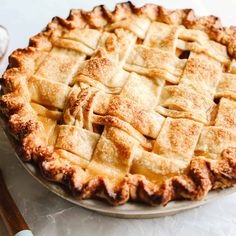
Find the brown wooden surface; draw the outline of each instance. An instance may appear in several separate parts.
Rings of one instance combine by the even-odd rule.
[[[17,207],[7,188],[5,183],[3,177],[1,170],[0,171],[0,214],[7,228],[10,235],[13,235],[20,231],[25,229],[29,229],[29,228],[23,217]]]

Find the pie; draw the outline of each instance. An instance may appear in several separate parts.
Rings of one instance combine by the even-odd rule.
[[[111,205],[119,205],[130,201],[139,201],[154,205],[166,205],[169,201],[181,199],[196,200],[204,198],[210,190],[234,186],[236,179],[236,27],[227,28],[222,26],[219,19],[213,16],[196,17],[192,9],[171,11],[153,4],[148,4],[138,9],[131,3],[122,3],[117,5],[114,11],[109,11],[103,6],[96,7],[90,12],[72,9],[67,19],[56,17],[48,25],[44,31],[31,38],[27,48],[14,51],[10,56],[9,65],[2,78],[3,92],[0,103],[1,111],[5,116],[11,133],[18,142],[18,152],[22,159],[37,164],[46,178],[66,185],[74,196],[82,199],[95,198],[106,199]]]

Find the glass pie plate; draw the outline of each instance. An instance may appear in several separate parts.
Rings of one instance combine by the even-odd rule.
[[[41,174],[37,166],[31,163],[23,162],[15,150],[17,159],[19,160],[22,165],[29,173],[33,177],[41,184],[50,191],[54,193],[60,197],[72,203],[87,209],[98,212],[98,213],[115,217],[124,218],[153,218],[172,215],[176,214],[180,212],[204,205],[212,201],[235,192],[236,192],[236,186],[222,190],[214,191],[209,192],[207,196],[203,200],[199,201],[189,201],[185,200],[181,201],[173,201],[167,204],[167,206],[150,206],[139,203],[129,202],[121,206],[111,206],[107,203],[100,200],[91,199],[89,200],[83,200],[77,199],[71,195],[69,191],[63,186],[59,184],[46,180]],[[1,125],[5,134],[10,142],[12,147],[16,150],[17,144],[15,140],[11,135],[7,127],[6,121],[2,114],[0,115]]]

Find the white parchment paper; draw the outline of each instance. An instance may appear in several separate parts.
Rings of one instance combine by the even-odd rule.
[[[199,236],[203,235],[232,236],[236,236],[236,193],[228,196],[204,206],[173,216],[154,219],[138,220],[128,219],[119,219],[103,216],[93,212],[86,210],[67,202],[45,189],[28,174],[21,166],[14,155],[14,152],[0,129],[0,167],[3,171],[4,176],[9,189],[18,206],[35,235],[56,236],[83,235],[108,236],[133,235],[138,236],[165,235],[184,235]],[[70,8],[81,8],[89,10],[95,5],[106,4],[111,10],[117,1],[106,1],[88,0],[84,1],[74,0],[72,1],[42,0],[33,1],[29,0],[0,0],[0,24],[8,28],[11,40],[8,51],[8,56],[14,49],[26,46],[29,37],[39,32],[51,19],[55,14],[66,18]],[[212,14],[220,16],[225,25],[236,24],[236,1],[230,0],[219,1],[183,0],[161,0],[152,2],[171,8],[194,8],[198,15],[207,15]],[[7,65],[7,57],[5,57],[0,67],[0,75],[4,71]],[[0,220],[0,235],[7,235],[6,229]],[[136,4],[140,6],[149,1],[132,1]]]

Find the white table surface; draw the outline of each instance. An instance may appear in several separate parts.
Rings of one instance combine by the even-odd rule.
[[[83,209],[68,202],[58,197],[44,188],[29,175],[20,165],[15,157],[12,149],[1,131],[0,132],[0,167],[3,171],[4,176],[9,189],[18,206],[35,235],[46,236],[85,235],[108,236],[133,235],[138,236],[161,235],[165,236],[170,235],[199,235],[214,235],[223,236],[236,235],[236,193],[204,206],[172,216],[154,219],[139,220],[135,219],[117,219],[100,215],[96,213]],[[71,1],[43,0],[31,1],[33,0],[0,0],[0,24],[8,28],[10,36],[10,43],[7,55],[0,66],[0,74],[2,74],[7,65],[7,57],[14,49],[24,47],[27,45],[29,37],[39,32],[51,19],[55,14],[66,18],[70,8],[81,8],[89,10],[95,5],[104,4],[105,1],[89,0],[82,1],[76,0]],[[235,13],[236,5],[236,1],[232,0],[217,1],[185,0],[159,0],[154,2],[169,8],[194,8],[199,15],[207,15],[212,14],[220,16],[225,25],[236,24],[236,17]],[[5,228],[0,220],[0,235],[7,235]],[[106,5],[112,10],[116,1],[109,1]],[[134,1],[136,5],[141,5],[147,1]]]

